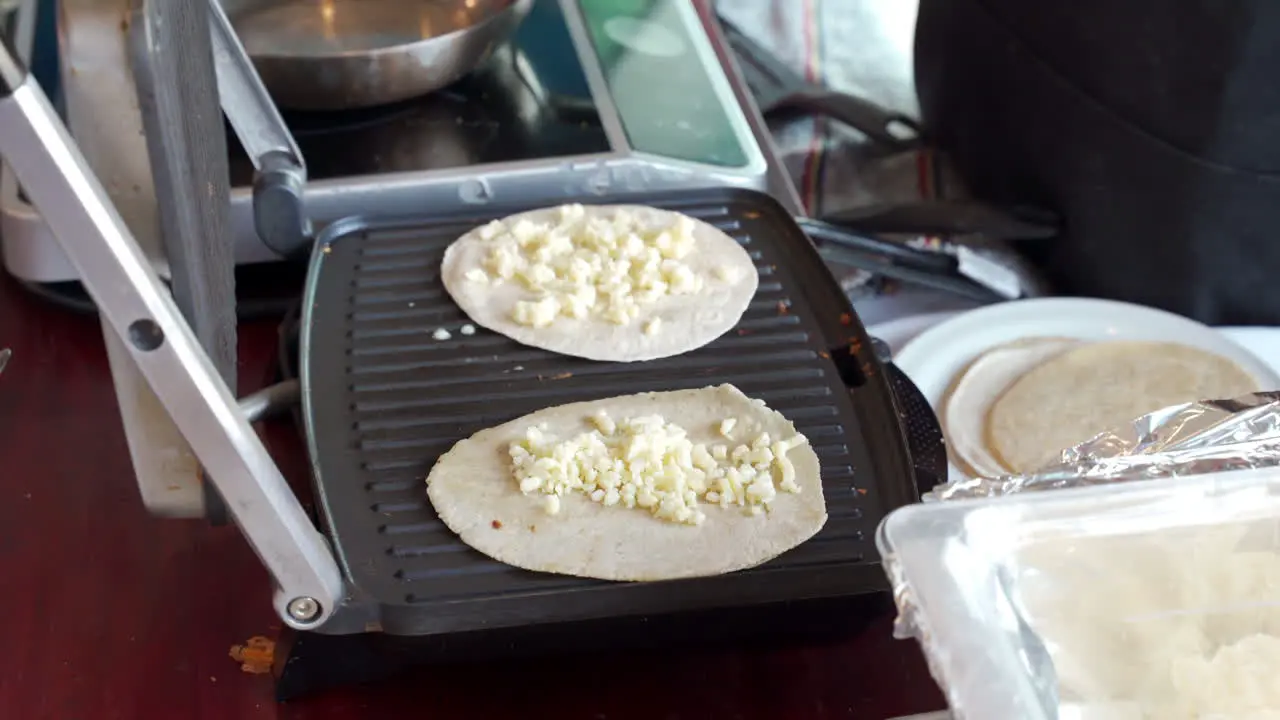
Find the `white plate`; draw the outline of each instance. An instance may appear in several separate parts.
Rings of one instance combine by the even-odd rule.
[[[1232,360],[1252,375],[1263,389],[1280,389],[1280,376],[1266,363],[1218,331],[1202,324],[1174,314],[1137,305],[1096,299],[1046,298],[1003,303],[963,313],[922,332],[894,353],[894,362],[917,386],[936,412],[951,381],[973,359],[991,348],[1027,337],[1065,337],[1086,340],[1146,340],[1175,342],[1204,349]],[[952,465],[949,472],[953,479],[965,475]]]

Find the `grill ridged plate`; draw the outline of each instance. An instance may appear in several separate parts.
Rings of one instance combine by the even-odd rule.
[[[916,499],[910,462],[887,384],[845,297],[803,234],[774,200],[750,191],[718,190],[691,195],[627,198],[631,201],[681,211],[720,227],[744,244],[760,271],[759,292],[738,327],[707,347],[675,358],[631,364],[592,362],[523,346],[482,328],[470,337],[457,332],[468,319],[445,293],[438,274],[445,247],[470,228],[522,208],[504,208],[424,221],[366,223],[355,218],[327,228],[310,271],[301,347],[304,413],[320,512],[358,601],[371,605],[386,632],[411,635],[853,595],[886,587],[872,537],[888,510]],[[820,458],[830,520],[816,538],[760,568],[714,578],[643,584],[608,583],[526,571],[495,562],[466,546],[439,521],[426,497],[424,479],[438,456],[474,432],[552,405],[639,392],[703,387],[728,382],[785,414],[810,439]],[[432,339],[439,327],[453,333],[446,341]]]

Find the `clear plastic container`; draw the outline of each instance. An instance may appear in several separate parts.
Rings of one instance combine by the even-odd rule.
[[[1105,720],[1207,718],[1280,718],[1280,469],[1259,469],[1202,476],[1035,493],[982,501],[955,501],[912,506],[895,511],[881,524],[878,541],[900,605],[900,630],[917,637],[956,717],[971,720]]]

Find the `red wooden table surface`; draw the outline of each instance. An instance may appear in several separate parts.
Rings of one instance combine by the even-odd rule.
[[[0,347],[11,347],[15,355],[0,379],[0,588],[0,717],[27,720],[341,718],[494,718],[545,717],[591,720],[710,718],[884,718],[943,706],[914,643],[892,640],[888,615],[854,638],[835,646],[692,656],[681,654],[591,658],[589,665],[617,669],[585,676],[559,665],[425,670],[406,678],[364,688],[341,690],[286,704],[274,703],[270,676],[245,674],[228,655],[229,647],[256,635],[273,635],[280,627],[270,608],[267,576],[235,529],[149,517],[141,504],[130,466],[97,320],[54,308],[31,297],[7,279],[0,279]],[[259,387],[267,379],[276,341],[274,326],[264,322],[241,327],[241,393]],[[288,474],[304,467],[300,445],[287,427],[271,429],[270,443]],[[689,687],[677,679],[687,671],[702,675],[714,666],[717,682]]]

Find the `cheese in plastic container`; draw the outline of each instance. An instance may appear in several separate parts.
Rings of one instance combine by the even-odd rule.
[[[917,638],[957,720],[1177,720],[1199,718],[1280,718],[1280,468],[1265,467],[1180,477],[922,504],[899,509],[885,518],[876,537],[899,609],[897,635]]]

